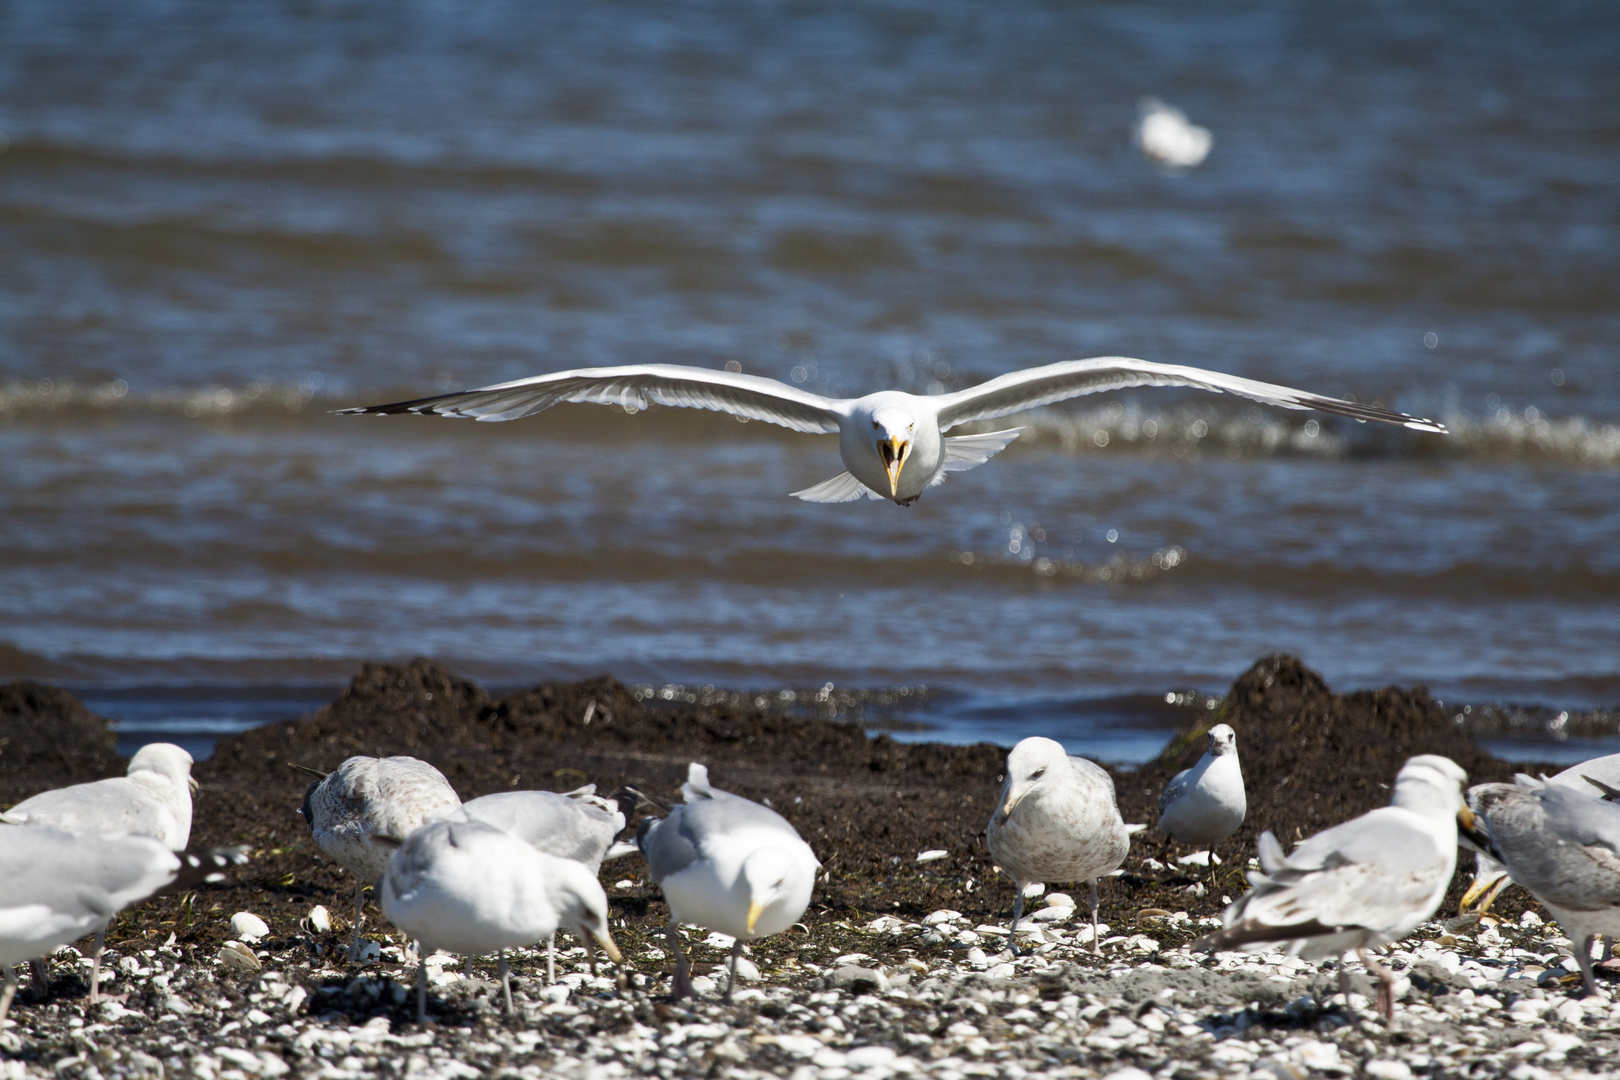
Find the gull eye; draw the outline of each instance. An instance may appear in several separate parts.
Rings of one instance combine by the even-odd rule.
[[[872,423],[874,430],[879,429],[879,424],[875,419]]]
[[[1030,774],[1030,779],[1037,780],[1043,776],[1046,770],[1042,768]]]

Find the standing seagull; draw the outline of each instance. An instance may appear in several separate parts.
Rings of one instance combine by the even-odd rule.
[[[122,909],[162,891],[184,890],[204,880],[215,880],[225,867],[247,862],[245,848],[223,848],[197,853],[175,853],[154,838],[124,833],[75,833],[38,824],[0,830],[0,964],[6,985],[0,995],[0,1024],[4,1019],[17,989],[13,964],[46,956],[59,947],[93,932],[96,936],[90,982],[90,1002],[99,1002],[99,969],[103,936],[110,919]]]
[[[353,756],[309,787],[299,811],[310,827],[317,847],[344,866],[354,877],[354,938],[350,954],[351,962],[360,959],[364,885],[377,881],[399,841],[426,823],[440,818],[460,807],[462,802],[441,772],[424,761],[408,756],[381,757]]]
[[[126,775],[47,791],[29,798],[0,815],[0,821],[13,825],[49,825],[71,832],[132,833],[156,839],[175,852],[188,846],[197,784],[190,772],[194,760],[185,749],[170,743],[151,743],[140,748],[129,761]],[[49,993],[49,962],[42,957],[31,960],[32,992],[38,1000]],[[98,932],[92,971],[99,971],[102,935]]]
[[[1129,849],[1129,835],[1117,807],[1113,781],[1106,771],[1087,759],[1069,756],[1059,742],[1034,736],[1020,741],[1008,755],[1006,779],[987,829],[988,848],[999,866],[1015,879],[1016,893],[1009,943],[1016,954],[1016,935],[1023,910],[1025,886],[1036,883],[1087,881],[1091,885],[1092,953],[1098,953],[1098,878],[1120,867]]]
[[[1225,724],[1217,724],[1209,730],[1207,751],[1194,766],[1177,774],[1166,784],[1159,801],[1159,829],[1166,837],[1210,852],[1210,869],[1213,874],[1215,844],[1233,834],[1241,825],[1246,815],[1246,797],[1233,728]]]
[[[477,820],[508,832],[546,855],[578,861],[595,877],[614,846],[613,842],[633,815],[637,802],[635,795],[625,792],[611,800],[596,796],[594,784],[565,793],[545,791],[513,791],[497,793],[470,800],[450,816],[453,820]],[[548,937],[548,983],[555,983],[555,933]],[[620,854],[636,851],[634,846],[622,845]]]
[[[1393,974],[1374,961],[1369,950],[1401,939],[1431,917],[1440,905],[1455,869],[1459,819],[1470,824],[1474,818],[1461,797],[1467,773],[1451,760],[1435,754],[1410,758],[1397,775],[1391,803],[1312,836],[1286,856],[1272,832],[1262,833],[1257,846],[1261,870],[1249,874],[1252,890],[1224,911],[1224,928],[1195,940],[1188,948],[1215,951],[1283,951],[1309,960],[1335,957],[1356,949],[1364,965],[1379,980],[1378,1007],[1387,1020],[1393,1016]],[[1348,975],[1341,966],[1341,985],[1348,993]]]
[[[1470,805],[1477,809],[1464,822],[1464,836],[1505,866],[1512,879],[1532,893],[1547,909],[1574,944],[1574,954],[1589,995],[1600,996],[1592,965],[1591,948],[1595,936],[1620,934],[1620,805],[1559,785],[1540,781],[1520,774],[1514,784],[1483,784],[1469,790]]]
[[[182,747],[166,743],[152,743],[141,747],[130,760],[125,777],[116,777],[47,791],[29,798],[0,815],[0,820],[12,824],[48,825],[74,832],[128,832],[156,838],[173,851],[183,850],[188,845],[193,813],[192,797],[198,787],[190,772],[194,760]]]
[[[514,1011],[505,949],[529,945],[555,932],[559,925],[573,926],[597,939],[613,961],[622,960],[607,925],[607,900],[600,884],[581,862],[545,855],[514,835],[483,822],[443,820],[418,829],[396,847],[380,879],[379,902],[385,915],[407,934],[422,943],[422,959],[418,969],[418,1021],[426,1021],[426,956],[438,949],[465,955],[497,953],[506,1014]]]
[[[680,923],[694,924],[734,937],[725,999],[729,1002],[744,941],[769,936],[792,927],[808,906],[819,861],[790,823],[766,806],[710,786],[706,766],[692,762],[682,792],[684,801],[663,818],[645,818],[638,829],[637,842],[648,861],[651,879],[662,887],[671,915],[666,935],[678,962],[672,993],[677,999],[692,994],[689,968],[678,933]]]
[[[838,434],[845,473],[793,495],[810,502],[839,503],[866,497],[908,505],[951,472],[973,469],[1004,448],[1022,429],[947,437],[943,433],[965,423],[990,420],[1078,396],[1146,385],[1179,385],[1244,397],[1288,409],[1309,409],[1444,434],[1444,425],[1401,413],[1192,367],[1115,356],[1057,363],[1007,374],[961,391],[929,397],[888,390],[852,399],[831,399],[768,378],[680,365],[648,364],[567,371],[403,402],[338,410],[342,414],[428,413],[490,421],[516,420],[563,402],[614,404],[637,411],[653,404],[719,411],[808,433]]]
[[[1546,783],[1597,798],[1611,797],[1620,786],[1620,753],[1587,760],[1546,779]],[[1463,845],[1474,849],[1476,862],[1475,878],[1461,900],[1460,907],[1463,912],[1485,913],[1501,891],[1514,882],[1505,867],[1487,852],[1478,849],[1465,834],[1462,838]],[[1492,797],[1488,791],[1501,785],[1479,785],[1467,792],[1469,805],[1477,816],[1485,813],[1484,803]],[[1611,940],[1605,959],[1613,952]]]

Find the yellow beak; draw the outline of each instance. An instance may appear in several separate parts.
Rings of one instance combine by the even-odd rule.
[[[898,481],[901,470],[909,454],[910,442],[897,438],[893,438],[879,444],[879,451],[884,461],[891,488],[891,497],[896,497],[898,492]]]
[[[1507,874],[1495,875],[1497,876],[1477,878],[1462,897],[1459,906],[1459,912],[1481,914],[1486,912],[1499,894],[1511,881]]]
[[[1477,817],[1467,805],[1463,805],[1459,809],[1457,816],[1457,820],[1463,829],[1471,832],[1478,830]]]
[[[602,934],[597,938],[605,954],[616,964],[622,963],[622,956],[611,936],[610,931],[604,927]]]
[[[196,795],[200,788],[199,782],[194,778],[188,776],[187,780],[188,790],[191,795]]]
[[[746,927],[747,931],[750,936],[754,934],[756,922],[765,909],[765,905],[755,902],[751,902],[746,922]]]
[[[1028,787],[1011,792],[1000,810],[999,816],[1004,823],[1011,815],[1030,789]]]

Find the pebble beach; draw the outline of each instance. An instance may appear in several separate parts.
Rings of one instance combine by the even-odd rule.
[[[1469,872],[1462,868],[1436,920],[1393,948],[1385,962],[1398,973],[1396,1017],[1387,1025],[1369,1005],[1373,982],[1354,961],[1349,999],[1339,992],[1338,962],[1309,963],[1277,954],[1194,954],[1186,948],[1240,892],[1255,834],[1307,834],[1385,801],[1396,763],[1410,752],[1447,752],[1483,781],[1526,768],[1479,752],[1421,688],[1337,694],[1295,659],[1268,656],[1238,678],[1206,723],[1229,722],[1250,751],[1251,818],[1214,865],[1138,832],[1124,867],[1101,885],[1103,924],[1095,953],[1082,890],[1031,895],[1016,957],[1007,943],[1013,889],[990,861],[982,839],[1005,754],[1001,747],[897,743],[847,722],[717,697],[698,703],[645,700],[610,679],[540,686],[498,699],[429,661],[365,667],[340,697],[316,713],[226,739],[200,763],[194,844],[247,843],[254,861],[224,881],[127,910],[108,933],[111,1002],[88,1005],[87,959],[70,946],[56,956],[51,998],[38,1004],[25,986],[0,1037],[7,1075],[103,1078],[130,1076],[792,1076],[798,1080],[912,1076],[1232,1076],[1515,1077],[1611,1075],[1620,1037],[1620,1005],[1581,996],[1568,941],[1519,890],[1508,890],[1485,917],[1452,917]],[[414,1023],[415,956],[368,903],[362,961],[347,960],[349,879],[315,849],[294,811],[305,780],[287,762],[328,768],[361,746],[368,752],[412,752],[435,762],[467,796],[524,784],[631,783],[667,795],[695,757],[742,792],[781,807],[827,865],[803,924],[750,947],[729,1005],[721,1000],[729,938],[688,930],[698,1001],[671,1002],[662,927],[668,914],[638,855],[606,862],[601,877],[625,965],[588,968],[584,949],[561,937],[557,985],[546,985],[543,949],[520,950],[513,962],[517,1015],[502,1017],[493,958],[428,957],[430,1025]],[[2,797],[13,802],[28,785],[117,772],[108,729],[65,691],[15,682],[0,688]],[[1197,755],[1203,724],[1176,735],[1156,762],[1112,771],[1126,821],[1147,824],[1162,781]]]

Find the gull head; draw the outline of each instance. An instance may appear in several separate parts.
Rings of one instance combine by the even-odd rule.
[[[897,404],[890,404],[879,408],[872,414],[870,435],[874,449],[883,465],[891,487],[891,498],[897,497],[901,471],[910,455],[916,435],[916,417],[912,412]]]
[[[739,882],[746,892],[749,906],[745,924],[747,937],[755,938],[760,917],[779,901],[791,898],[801,873],[801,867],[782,849],[771,846],[759,848],[747,856],[740,869]]]
[[[607,956],[616,963],[622,962],[621,954],[612,938],[608,924],[607,899],[599,881],[584,864],[560,857],[546,857],[548,876],[546,887],[558,914],[558,925],[575,930],[589,952],[593,940],[600,944]]]
[[[1007,778],[1004,786],[1002,802],[997,812],[997,819],[1004,823],[1025,798],[1038,791],[1047,778],[1061,776],[1069,767],[1068,755],[1062,745],[1055,741],[1044,737],[1030,737],[1019,742],[1008,755]]]
[[[1463,799],[1463,786],[1468,778],[1466,772],[1451,759],[1438,755],[1420,755],[1409,759],[1397,775],[1391,805],[1428,817],[1447,820],[1456,819],[1465,826],[1474,817]]]
[[[190,754],[180,746],[168,743],[152,743],[141,747],[131,759],[126,771],[128,776],[141,772],[151,772],[167,778],[177,784],[183,784],[192,795],[198,790],[197,782],[191,777],[191,770],[194,760]]]
[[[1214,725],[1208,732],[1208,741],[1207,752],[1212,756],[1222,756],[1237,753],[1235,732],[1229,725],[1223,724]]]

